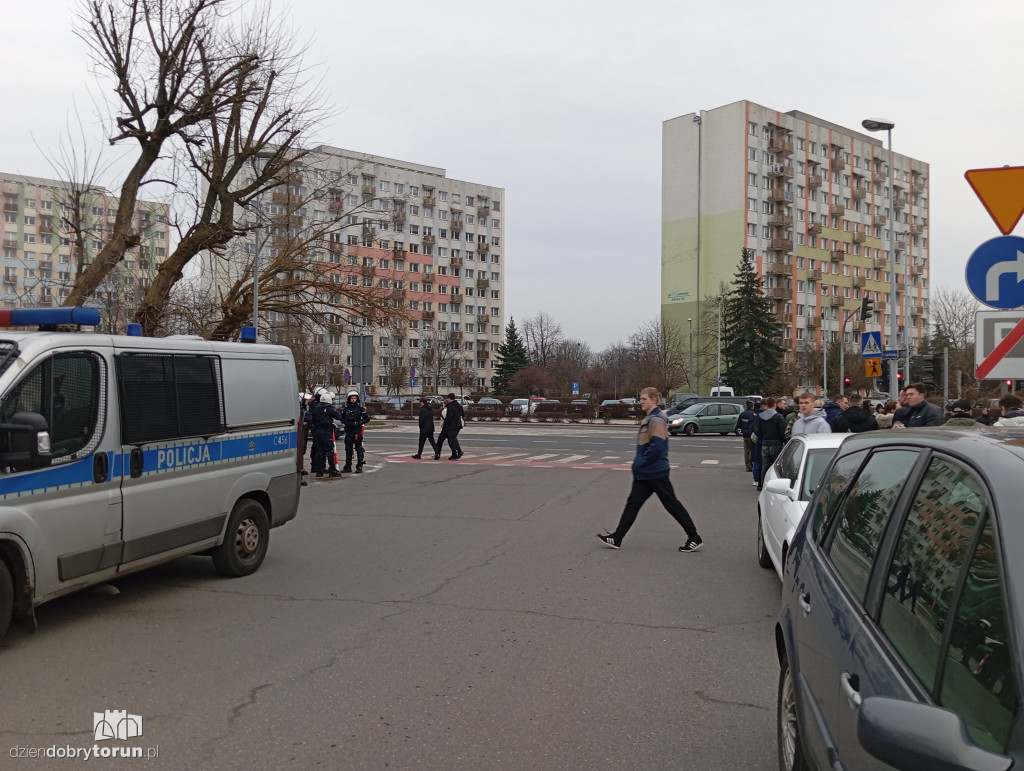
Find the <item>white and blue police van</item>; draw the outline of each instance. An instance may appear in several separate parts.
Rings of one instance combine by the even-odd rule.
[[[206,341],[197,337],[152,338],[73,331],[100,323],[99,312],[88,307],[0,310],[0,638],[13,618],[34,617],[34,607],[58,596],[185,555],[208,552],[220,573],[233,577],[251,574],[260,567],[268,549],[269,530],[296,517],[300,481],[296,371],[290,349],[276,345]],[[7,331],[32,326],[38,331]]]

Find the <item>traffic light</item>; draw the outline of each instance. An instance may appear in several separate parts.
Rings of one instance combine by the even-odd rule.
[[[844,383],[845,385],[849,385],[851,382],[851,378],[849,377],[845,377],[844,379]]]
[[[898,381],[902,381],[903,377],[903,373],[898,371],[897,376]]]
[[[862,300],[860,315],[862,320],[866,321],[873,313],[874,301],[865,297]]]
[[[922,354],[921,359],[922,380],[925,382],[934,382],[934,377],[935,361],[937,357],[933,354]]]

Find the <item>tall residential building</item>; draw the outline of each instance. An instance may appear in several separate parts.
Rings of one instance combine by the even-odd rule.
[[[80,184],[0,172],[0,190],[2,194],[4,215],[2,277],[0,288],[0,305],[5,308],[60,306],[69,292],[79,269],[91,262],[103,246],[106,234],[112,231],[119,198],[101,188]],[[122,332],[168,251],[168,204],[139,199],[135,207],[133,225],[141,243],[127,252],[125,257],[100,286],[88,304],[101,310],[104,316],[104,325],[113,331]]]
[[[360,317],[358,301],[340,292],[335,305],[323,304],[325,325],[306,334],[326,352],[321,375],[298,364],[301,378],[338,387],[359,379],[352,365],[352,336],[371,335],[375,346],[371,392],[411,394],[459,391],[453,372],[464,375],[463,390],[490,391],[494,374],[495,356],[504,334],[504,190],[498,187],[448,178],[444,169],[321,145],[304,158],[287,182],[254,204],[260,218],[276,233],[293,239],[312,232],[321,234],[308,240],[309,261],[327,263],[338,285],[380,290],[386,304],[405,315],[400,323],[377,329]],[[227,286],[250,267],[259,242],[260,259],[266,260],[276,241],[252,238],[244,259],[204,258],[203,278],[207,288]],[[290,344],[288,319],[280,314],[260,313],[260,336]],[[331,322],[346,329],[344,335],[331,330]]]
[[[784,370],[795,389],[821,386],[822,344],[842,340],[848,357],[860,352],[861,332],[881,330],[885,349],[904,348],[908,336],[914,353],[928,331],[928,163],[895,153],[892,192],[889,188],[889,154],[881,138],[796,111],[782,113],[746,100],[670,119],[663,124],[662,229],[662,318],[693,340],[695,355],[715,347],[708,334],[717,334],[709,316],[723,287],[731,284],[744,248],[753,251],[766,296],[774,301],[777,317],[783,326]],[[893,235],[898,286],[896,308],[890,301],[890,239]],[[863,323],[858,314],[863,297],[874,301],[875,318]],[[897,313],[899,340],[890,340],[891,313]],[[838,385],[838,366],[829,372],[830,392]],[[712,377],[705,376],[701,389],[709,387]]]

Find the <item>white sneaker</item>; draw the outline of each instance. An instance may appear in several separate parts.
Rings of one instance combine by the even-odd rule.
[[[758,483],[755,479],[753,482],[752,480],[752,485],[756,487],[758,484]]]

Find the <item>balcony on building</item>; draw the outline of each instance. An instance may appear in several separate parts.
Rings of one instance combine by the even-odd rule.
[[[488,323],[491,321],[491,317],[486,314],[477,314],[477,323]]]
[[[895,243],[895,250],[905,252],[907,249],[907,244],[906,240],[897,240]]]
[[[783,287],[768,287],[764,289],[764,296],[769,299],[784,300],[791,298],[791,291],[786,289]]]
[[[478,217],[488,217],[491,211],[490,207],[486,205],[482,205],[477,207],[477,213]]]
[[[407,216],[406,212],[401,210],[397,210],[392,213],[392,220],[396,223],[402,223],[406,222]]]
[[[407,290],[403,289],[396,289],[391,291],[391,298],[395,300],[403,300],[407,298]]]
[[[451,267],[463,267],[463,257],[453,257],[449,259]]]
[[[792,274],[792,266],[781,261],[779,262],[763,262],[763,272],[768,275],[789,276]]]
[[[286,203],[291,200],[291,196],[288,192],[274,191],[271,196],[272,202],[277,203]]]
[[[771,201],[782,201],[786,200],[786,193],[784,185],[780,185],[776,184],[769,188],[767,194],[767,198]]]
[[[866,240],[866,234],[861,231],[854,231],[852,234],[852,243],[857,244],[863,244]]]
[[[405,259],[407,256],[407,251],[403,248],[397,247],[392,250],[393,256],[396,259]]]
[[[485,278],[477,278],[476,281],[476,288],[489,288],[490,284],[489,279]]]
[[[793,223],[793,215],[782,213],[775,213],[768,216],[767,223],[772,226],[779,227],[792,227]]]
[[[856,275],[852,277],[852,284],[854,287],[863,288],[866,284],[866,276],[862,274],[860,275]]]
[[[807,179],[808,183],[808,186],[814,188],[821,187],[823,183],[823,177],[819,174],[810,174]]]
[[[775,238],[768,239],[766,247],[769,251],[791,252],[793,248],[793,239],[777,237]]]
[[[435,311],[422,311],[422,321],[433,321],[435,318]]]
[[[485,349],[477,349],[476,354],[478,359],[485,359],[489,358],[489,351]]]
[[[841,262],[846,258],[846,253],[842,250],[831,250],[829,253],[829,257],[830,261],[835,262]]]
[[[363,238],[369,238],[371,239],[377,237],[377,230],[373,226],[365,225],[362,228],[362,234]]]
[[[436,243],[436,237],[432,234],[423,234],[422,237],[422,243],[426,245],[432,245]]]
[[[476,252],[483,253],[488,251],[488,246],[486,242],[477,242],[476,247]]]
[[[788,164],[771,164],[767,170],[767,175],[775,177],[792,177],[794,173],[793,166]]]
[[[4,212],[17,213],[20,209],[17,199],[8,199],[4,201],[4,206],[3,208]]]
[[[887,305],[886,299],[880,297],[874,301],[875,311],[880,313],[884,313],[886,309]]]
[[[464,221],[461,219],[452,219],[450,223],[450,229],[454,231],[461,231],[464,227]]]
[[[372,277],[376,275],[376,268],[373,266],[362,266],[360,271],[362,276],[367,277]]]
[[[18,277],[16,273],[10,272],[5,272],[3,279],[3,283],[11,285],[16,285],[18,282]]]
[[[860,200],[864,199],[867,195],[868,191],[866,187],[862,185],[857,185],[852,188],[851,193],[853,200]]]
[[[872,221],[875,226],[885,226],[888,222],[888,216],[885,214],[875,214]]]
[[[376,197],[377,189],[375,185],[371,184],[363,184],[361,190],[363,197]]]
[[[844,204],[832,204],[829,210],[831,216],[836,217],[843,216],[846,211]]]
[[[817,282],[821,280],[822,274],[821,269],[809,269],[807,272],[807,280]]]
[[[53,270],[53,263],[51,259],[41,259],[38,264],[38,268],[41,270]]]
[[[846,162],[844,156],[834,156],[830,158],[829,166],[831,170],[836,171],[843,171],[846,167]]]
[[[862,333],[866,331],[866,322],[858,318],[851,321],[851,331],[855,333]]]
[[[793,313],[785,311],[780,311],[776,314],[779,321],[784,324],[788,325],[793,323]]]
[[[328,202],[328,209],[332,211],[339,211],[343,210],[344,205],[342,199],[338,198],[334,198]]]
[[[18,239],[16,237],[5,235],[3,239],[3,244],[4,248],[17,248],[19,243]]]
[[[912,264],[910,267],[911,274],[914,276],[923,276],[926,270],[925,265],[921,264]]]
[[[902,194],[898,194],[895,198],[893,204],[896,209],[901,209],[907,206],[907,196]]]
[[[821,323],[820,317],[816,315],[810,315],[806,317],[806,326],[809,328],[815,328],[820,327]]]
[[[916,235],[922,235],[924,232],[926,227],[925,223],[915,223],[910,225],[910,230],[911,234]]]
[[[463,339],[463,335],[462,331],[457,330],[451,332],[450,335],[451,340],[459,341]]]
[[[844,298],[837,296],[830,296],[823,299],[822,303],[824,306],[841,308],[844,304]]]
[[[794,144],[792,140],[785,136],[779,135],[773,135],[769,142],[769,151],[789,155],[794,152]]]
[[[924,312],[924,308],[923,304],[915,304],[910,307],[910,312],[912,316],[921,316]]]
[[[808,224],[807,231],[810,234],[821,234],[823,227],[820,222],[812,222]]]

